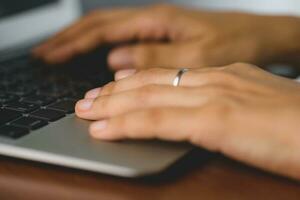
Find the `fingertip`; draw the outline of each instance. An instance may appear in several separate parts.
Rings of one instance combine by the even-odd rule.
[[[75,107],[75,112],[76,116],[80,117],[81,118],[82,118],[80,109],[79,108],[79,102],[80,100],[76,102]]]
[[[75,111],[78,116],[83,117],[82,114],[90,110],[92,107],[94,100],[95,99],[81,99],[83,100],[79,100],[76,104],[75,107]]]
[[[100,95],[101,87],[97,88],[90,90],[87,92],[86,93],[84,98],[87,99],[96,98]]]
[[[72,49],[73,48],[68,47],[65,47],[61,48],[52,50],[44,55],[42,55],[42,58],[48,63],[53,64],[57,64],[62,63],[68,60],[72,57],[74,53]]]
[[[122,48],[114,50],[109,54],[108,59],[108,64],[114,69],[122,69],[131,68],[134,66],[134,62],[132,53],[129,48]]]
[[[109,136],[107,129],[106,131],[108,122],[107,120],[100,120],[102,121],[97,121],[92,123],[89,128],[89,132],[92,137],[100,139],[110,139],[110,134]]]
[[[123,69],[125,70],[120,70],[115,73],[115,80],[117,81],[128,77],[131,76],[136,73],[136,69]]]

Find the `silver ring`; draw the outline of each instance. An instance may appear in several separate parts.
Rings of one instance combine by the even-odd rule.
[[[173,86],[178,87],[180,84],[181,79],[183,74],[188,71],[190,70],[186,68],[183,68],[179,70],[174,80],[173,81]]]

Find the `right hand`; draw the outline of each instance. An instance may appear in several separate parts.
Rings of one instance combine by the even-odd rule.
[[[299,46],[298,42],[286,42],[287,38],[297,39],[296,34],[290,27],[295,24],[296,18],[288,17],[271,17],[240,13],[211,12],[194,10],[167,5],[154,6],[138,8],[126,8],[94,11],[81,19],[76,23],[38,47],[34,51],[34,55],[50,63],[58,63],[63,62],[79,54],[88,52],[106,43],[121,44],[110,52],[108,61],[110,66],[116,70],[127,68],[141,68],[166,66],[175,68],[182,67],[194,68],[204,66],[216,66],[230,64],[237,61],[258,64],[269,61],[275,57]],[[132,41],[138,41],[134,44],[124,44]]]
[[[137,139],[159,139],[173,141],[186,141],[215,152],[219,152],[230,157],[248,164],[270,171],[288,176],[300,180],[300,130],[299,126],[300,116],[300,84],[295,81],[275,76],[250,64],[237,63],[222,67],[195,69],[186,72],[183,76],[179,87],[172,86],[172,81],[178,72],[177,69],[154,68],[130,73],[125,76],[119,76],[122,71],[118,72],[115,81],[108,84],[101,88],[95,89],[87,93],[84,99],[78,102],[76,106],[76,115],[84,119],[97,120],[90,125],[90,132],[93,137],[104,140]]]

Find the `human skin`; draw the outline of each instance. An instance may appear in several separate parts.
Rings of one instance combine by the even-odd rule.
[[[95,120],[90,127],[90,133],[94,138],[104,140],[137,139],[157,139],[173,141],[185,141],[214,152],[219,152],[227,156],[256,167],[300,180],[300,129],[299,125],[300,115],[300,83],[273,75],[253,65],[239,63],[221,67],[214,67],[190,70],[183,75],[180,87],[175,87],[170,84],[179,70],[174,69],[154,68],[136,72],[132,70],[121,71],[116,74],[116,81],[88,92],[85,99],[79,101],[76,106],[76,114],[81,118],[89,120]]]
[[[184,66],[192,68],[227,65],[236,62],[246,62],[254,64],[263,64],[279,60],[289,54],[289,61],[300,60],[295,55],[300,52],[300,19],[296,17],[282,16],[266,16],[235,12],[216,12],[196,10],[168,5],[154,5],[156,6],[121,8],[117,9],[99,10],[94,11],[55,36],[34,49],[33,53],[36,57],[53,64],[64,62],[79,54],[86,53],[104,44],[112,44],[116,47],[111,50],[108,59],[109,66],[115,70],[130,68],[141,69],[145,68],[166,66],[176,68]]]
[[[300,141],[299,126],[300,106],[299,83],[272,75],[252,65],[240,63],[230,64],[239,61],[259,64],[274,61],[286,55],[293,55],[299,53],[300,24],[299,18],[283,16],[263,16],[241,13],[199,11],[167,5],[160,5],[140,8],[126,8],[95,11],[34,50],[34,56],[50,63],[59,63],[64,62],[79,54],[86,53],[104,44],[118,44],[110,53],[108,60],[112,69],[117,70],[131,68],[140,69],[137,73],[133,70],[118,71],[116,77],[117,81],[91,91],[86,94],[86,99],[79,101],[76,106],[76,114],[82,118],[94,121],[89,129],[93,137],[104,140],[135,139],[157,139],[177,141],[186,141],[214,152],[218,152],[253,166],[300,180]],[[156,68],[155,67],[167,66],[171,68],[187,67],[195,69],[184,74],[180,87],[174,87],[170,85],[178,70]],[[222,66],[217,68],[212,66]]]

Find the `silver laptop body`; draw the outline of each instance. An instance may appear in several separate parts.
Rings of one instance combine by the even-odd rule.
[[[46,126],[17,139],[12,139],[0,136],[0,154],[13,157],[42,162],[63,166],[126,177],[137,177],[157,173],[167,168],[177,160],[191,150],[191,146],[185,144],[161,142],[157,141],[138,141],[106,142],[98,141],[91,138],[88,133],[89,122],[77,118],[74,114],[70,114],[60,120],[50,123]],[[28,4],[26,8],[21,11],[8,12],[11,8],[4,3],[13,0],[1,0],[0,5],[0,60],[4,60],[10,58],[24,46],[29,46],[41,39],[52,34],[70,23],[80,16],[80,2],[76,0],[33,0],[23,1]],[[29,9],[30,5],[40,1],[40,6]],[[17,6],[19,1],[15,1]]]

